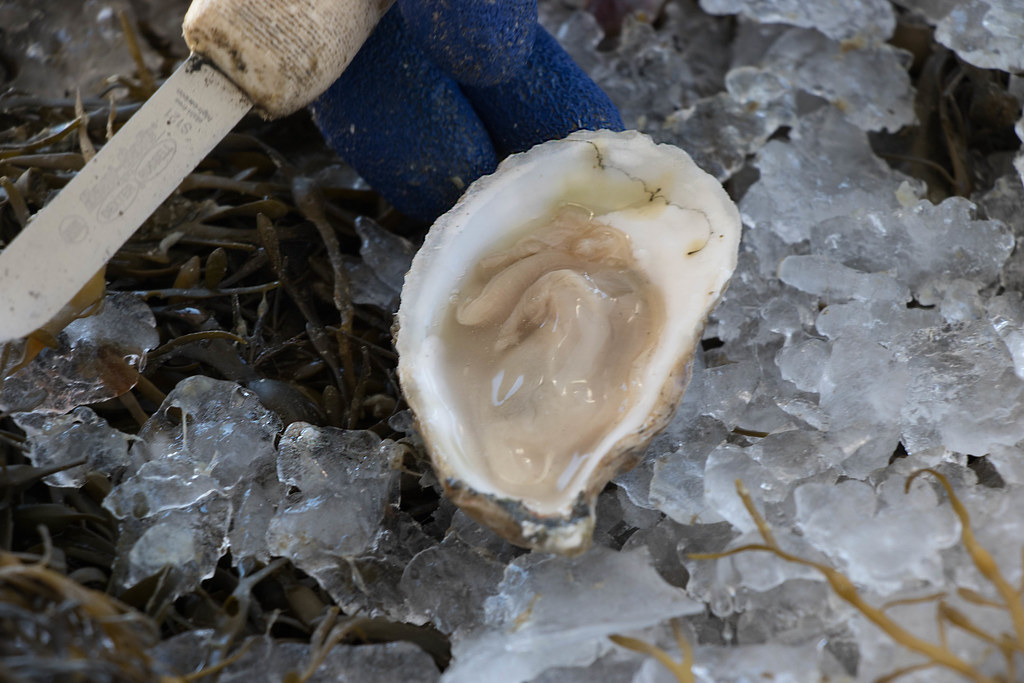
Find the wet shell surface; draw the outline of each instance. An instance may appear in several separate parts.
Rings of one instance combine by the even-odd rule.
[[[647,442],[669,421],[689,379],[689,369],[706,321],[735,267],[741,228],[738,212],[722,187],[678,148],[658,144],[637,132],[582,131],[507,158],[494,173],[473,183],[458,204],[432,226],[406,277],[396,331],[400,382],[446,494],[466,512],[514,543],[545,551],[574,554],[590,544],[596,496],[615,474],[635,464]]]

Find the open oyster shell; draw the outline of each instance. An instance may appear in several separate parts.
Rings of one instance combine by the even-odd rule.
[[[741,229],[739,213],[718,182],[698,168],[686,153],[636,132],[581,131],[506,159],[494,174],[474,182],[456,206],[433,225],[407,276],[396,323],[400,381],[447,495],[469,514],[514,543],[546,551],[575,554],[590,545],[596,496],[616,473],[635,464],[648,440],[667,423],[682,395],[707,316],[719,298],[735,266]]]

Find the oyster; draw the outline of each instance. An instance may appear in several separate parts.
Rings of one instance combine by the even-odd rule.
[[[405,280],[396,333],[400,382],[447,495],[468,513],[514,543],[546,551],[577,553],[590,545],[596,495],[617,472],[635,463],[649,439],[667,423],[682,395],[707,316],[724,289],[736,263],[741,224],[737,210],[721,186],[674,146],[658,145],[638,132],[581,131],[506,159],[494,174],[474,182],[456,206],[433,225]]]

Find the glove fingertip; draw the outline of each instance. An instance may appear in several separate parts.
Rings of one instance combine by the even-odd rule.
[[[409,40],[395,9],[387,14],[348,68],[331,87],[309,106],[314,120],[328,144],[392,205],[408,217],[430,223],[457,201],[468,183],[495,169],[497,158],[488,133],[456,83],[440,71]]]
[[[491,87],[464,87],[463,91],[483,121],[501,155],[523,151],[546,140],[562,138],[578,129],[599,129],[622,130],[624,126],[617,108],[600,88],[572,59],[549,33],[538,26],[535,45],[526,67],[508,82]]]
[[[480,0],[397,0],[409,32],[434,63],[460,83],[480,87],[490,86],[507,81],[524,67],[533,48],[537,26],[537,0],[503,0],[499,2],[484,2]]]

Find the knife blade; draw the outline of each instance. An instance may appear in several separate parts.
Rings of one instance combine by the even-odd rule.
[[[45,325],[90,279],[180,183],[253,106],[248,97],[209,62],[193,54],[167,80],[41,212],[36,215],[0,255],[0,342],[20,338]]]
[[[80,171],[0,254],[0,344],[19,339],[46,325],[99,271],[118,249],[253,106],[269,118],[289,114],[313,100],[339,76],[393,0],[194,0],[185,17],[184,32],[192,54]]]

